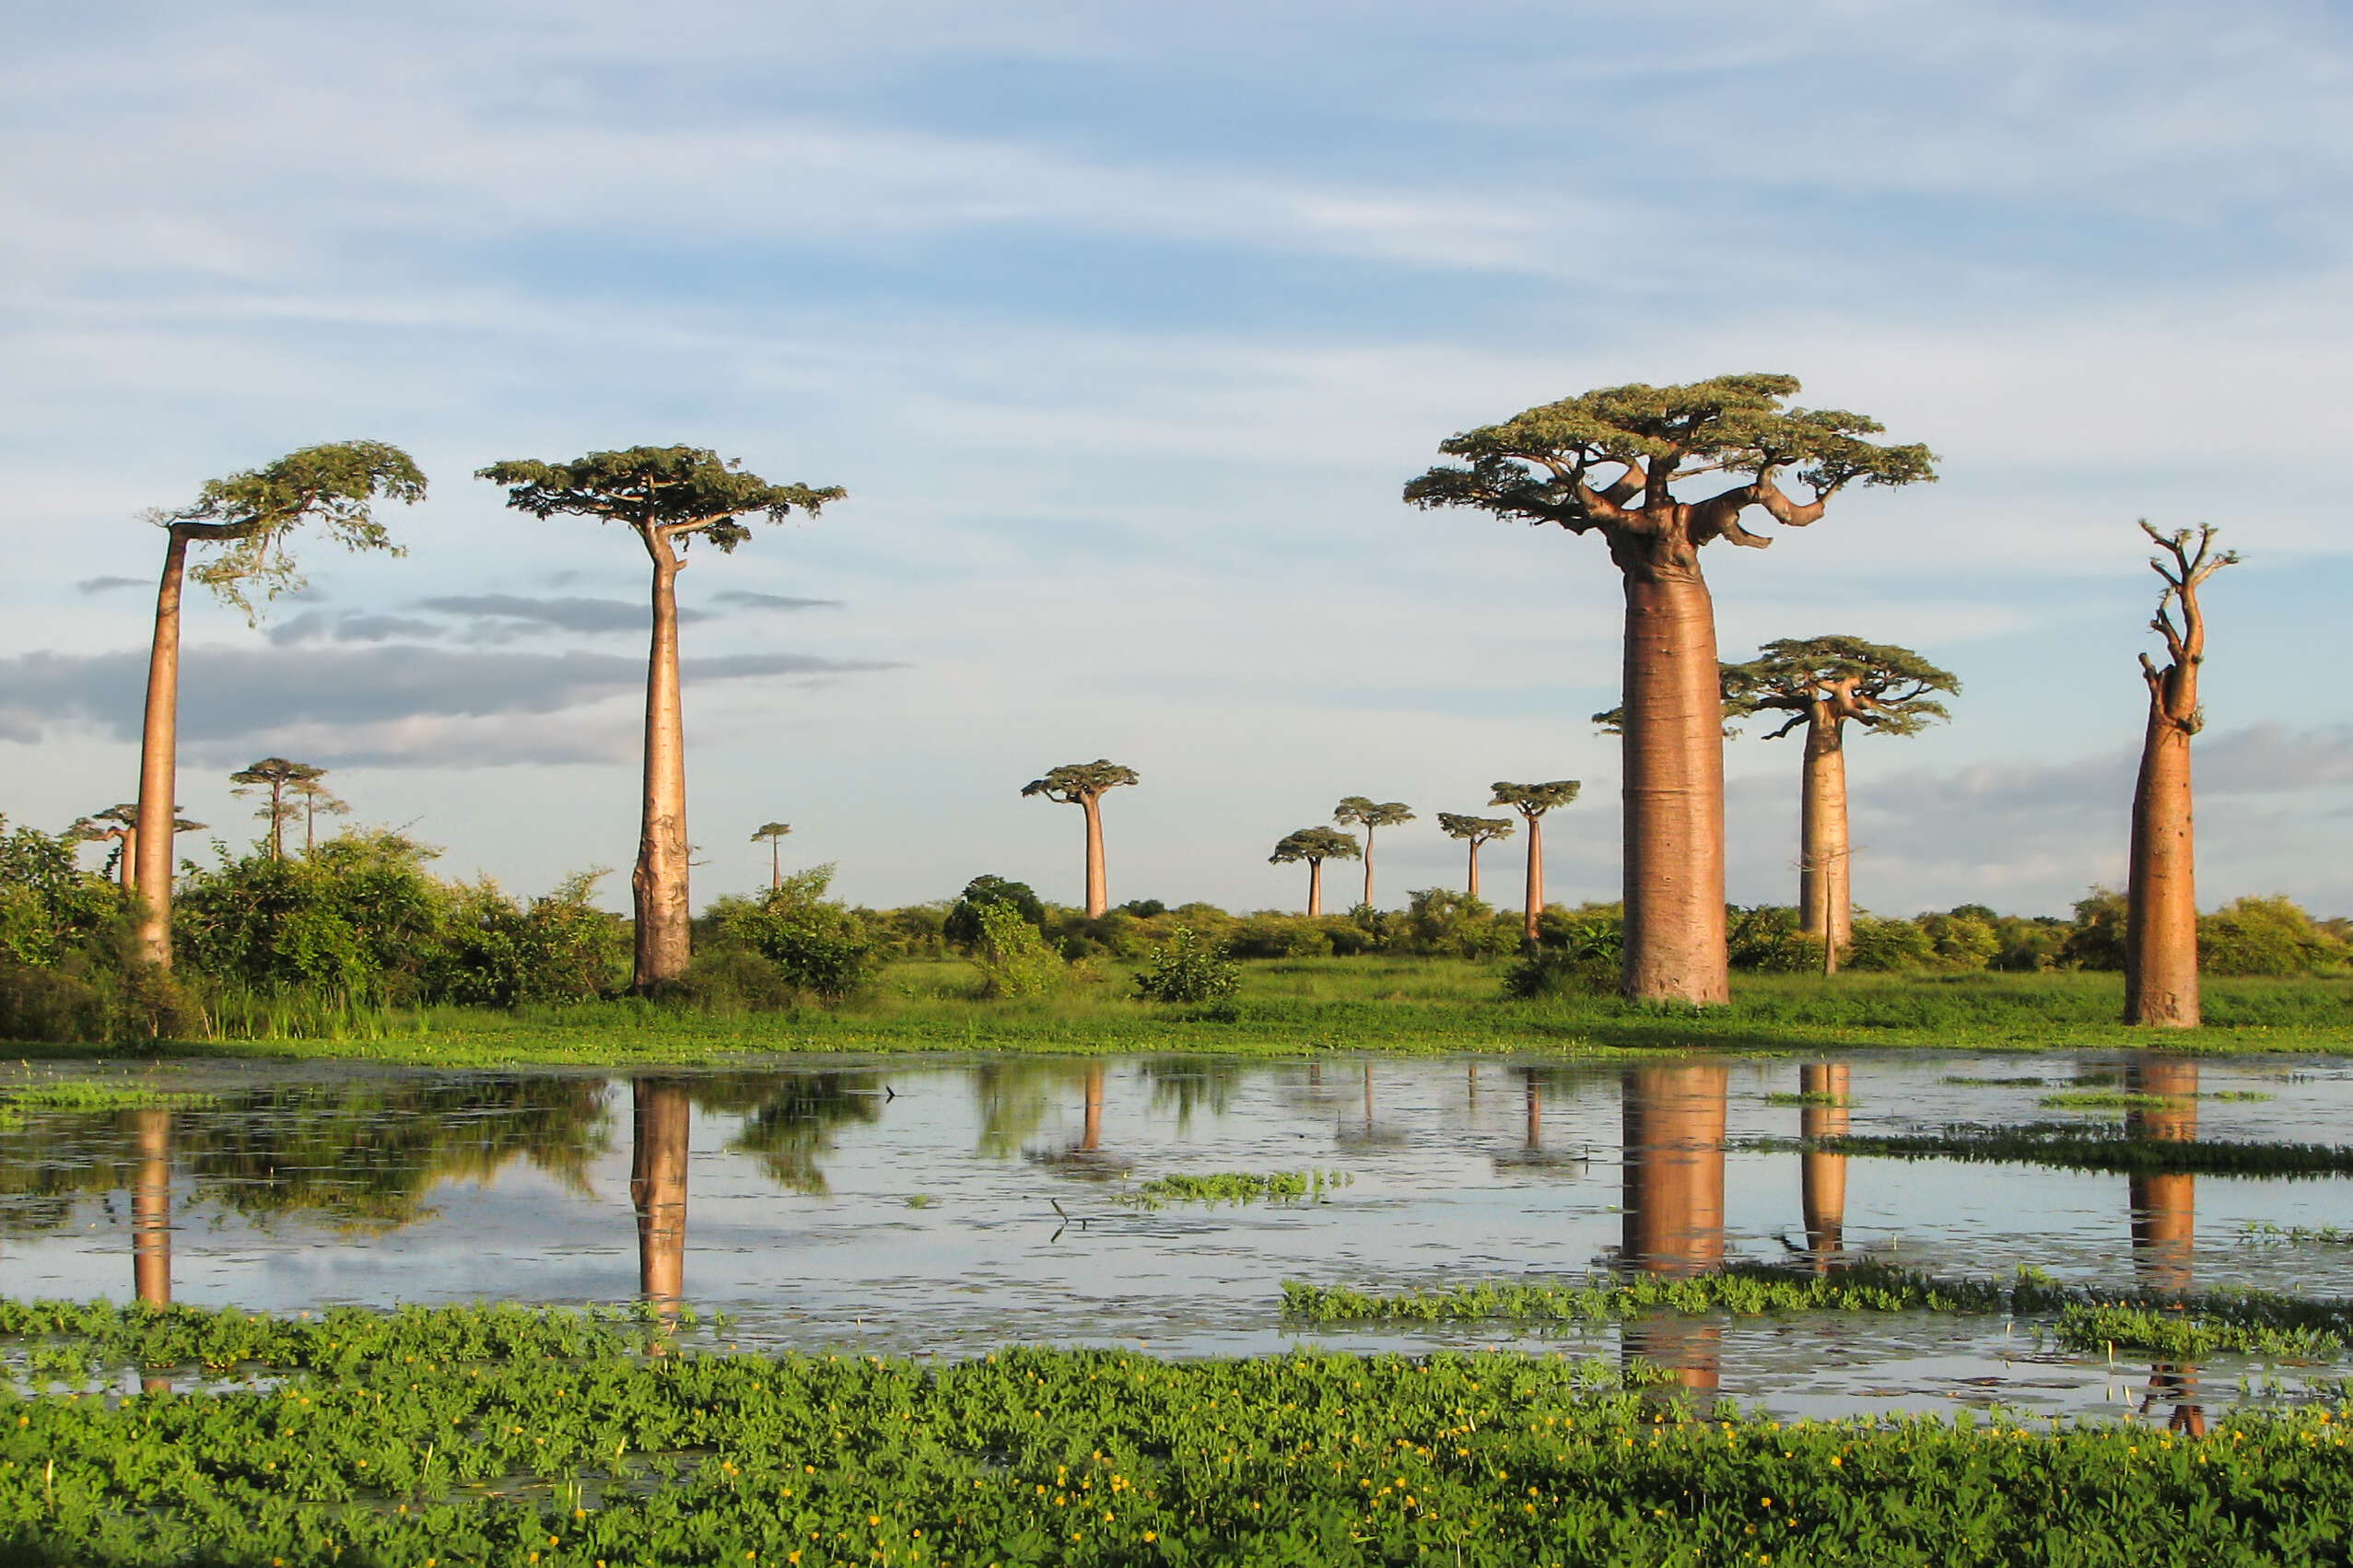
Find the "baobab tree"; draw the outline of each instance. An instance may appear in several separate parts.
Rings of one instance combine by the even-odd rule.
[[[1376,828],[1399,825],[1415,819],[1415,813],[1403,802],[1376,802],[1362,795],[1343,798],[1335,808],[1334,821],[1342,826],[1360,825],[1364,829],[1362,848],[1364,873],[1363,906],[1372,907],[1375,901],[1374,840]]]
[[[304,584],[287,546],[294,530],[309,520],[322,523],[330,537],[348,549],[404,554],[371,511],[379,497],[412,504],[424,497],[427,481],[406,452],[387,443],[354,441],[303,448],[263,467],[207,482],[187,509],[148,513],[148,520],[167,531],[168,542],[158,591],[144,716],[135,882],[143,897],[136,931],[141,955],[160,966],[171,963],[170,919],[176,787],[176,728],[183,579],[191,575],[224,602],[257,619],[253,590],[266,602]],[[215,546],[214,552],[192,569],[187,564],[192,546]]]
[[[1090,919],[1102,916],[1108,907],[1100,811],[1101,798],[1110,789],[1139,784],[1139,776],[1133,769],[1098,758],[1095,762],[1058,766],[1021,789],[1022,797],[1042,796],[1056,802],[1080,805],[1084,814],[1085,840],[1085,913]]]
[[[1539,922],[1545,905],[1541,819],[1550,810],[1566,806],[1575,801],[1582,787],[1579,780],[1558,780],[1535,784],[1494,781],[1490,805],[1508,806],[1519,813],[1528,825],[1526,864],[1524,940],[1532,946],[1539,939]]]
[[[1852,937],[1851,857],[1844,741],[1850,721],[1880,734],[1910,735],[1950,715],[1930,693],[1957,694],[1958,679],[1907,649],[1841,636],[1767,641],[1756,660],[1721,666],[1725,715],[1787,714],[1785,721],[1763,738],[1778,739],[1802,728],[1805,733],[1801,769],[1800,929],[1825,942],[1824,972],[1832,972]]]
[[[287,799],[290,788],[314,781],[325,775],[325,768],[275,756],[263,758],[229,776],[233,784],[240,786],[232,791],[240,797],[265,790],[268,800],[253,813],[268,823],[267,852],[272,860],[283,860],[283,836],[286,824],[299,807]]]
[[[1467,896],[1476,899],[1480,896],[1479,852],[1483,843],[1510,837],[1516,829],[1508,818],[1482,818],[1465,813],[1438,813],[1437,820],[1443,831],[1450,837],[1467,842],[1469,852]]]
[[[1698,552],[1717,539],[1756,548],[1771,543],[1740,523],[1750,507],[1790,527],[1817,521],[1832,496],[1852,483],[1895,486],[1933,479],[1932,456],[1923,446],[1881,446],[1863,439],[1883,427],[1856,413],[1785,407],[1800,384],[1787,375],[1744,374],[1666,388],[1636,384],[1592,391],[1452,437],[1440,449],[1469,465],[1439,464],[1406,485],[1403,498],[1422,508],[1462,507],[1602,536],[1621,576],[1625,605],[1623,667],[1624,992],[1632,998],[1718,1004],[1729,1000],[1724,891],[1721,708],[1712,603]],[[1697,502],[1677,498],[1675,482],[1710,473],[1735,476],[1736,483]],[[1802,503],[1781,489],[1782,474],[1792,472],[1813,494]]]
[[[305,858],[315,852],[316,820],[319,815],[342,816],[350,814],[352,807],[321,782],[326,770],[322,768],[317,776],[297,781],[288,788],[296,799],[291,804],[302,816],[305,831]]]
[[[1322,915],[1322,866],[1327,859],[1356,859],[1363,853],[1355,837],[1331,827],[1317,825],[1294,830],[1279,840],[1270,859],[1270,864],[1306,862],[1310,867],[1309,892],[1305,913],[1310,919]]]
[[[838,486],[772,484],[708,450],[672,445],[592,452],[570,462],[508,460],[479,470],[476,476],[508,487],[508,506],[536,517],[581,516],[619,522],[637,533],[650,558],[651,619],[645,718],[640,847],[632,877],[635,921],[634,989],[642,994],[683,975],[690,960],[689,846],[685,820],[685,776],[675,579],[698,538],[728,555],[752,535],[741,520],[756,515],[779,524],[796,509],[814,518],[825,504],[847,496]]]
[[[2162,534],[2144,520],[2138,524],[2161,551],[2149,563],[2164,583],[2150,626],[2165,642],[2169,661],[2160,669],[2144,651],[2139,658],[2149,702],[2143,753],[2133,802],[2125,954],[2126,1024],[2193,1028],[2202,1024],[2198,971],[2191,739],[2205,724],[2197,686],[2207,635],[2198,593],[2215,572],[2241,559],[2235,551],[2214,551],[2215,528],[2203,524],[2193,537],[2187,529]]]
[[[781,885],[779,851],[781,838],[791,834],[791,825],[778,822],[763,824],[751,837],[751,843],[767,842],[771,849],[771,893],[776,892]]]
[[[70,830],[74,837],[85,842],[116,841],[118,847],[111,860],[119,885],[127,895],[136,894],[137,805],[124,802],[76,821]],[[178,816],[175,812],[174,829],[180,833],[201,831],[207,825]]]

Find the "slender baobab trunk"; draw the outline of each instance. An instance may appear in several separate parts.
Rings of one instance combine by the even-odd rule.
[[[170,916],[173,841],[176,813],[176,705],[181,648],[181,600],[189,536],[177,528],[170,530],[158,591],[143,724],[141,771],[135,837],[126,844],[126,859],[135,861],[132,882],[142,895],[136,935],[142,957],[166,967],[171,963]]]
[[[640,1293],[667,1316],[683,1299],[691,1104],[683,1083],[641,1079],[633,1081],[633,1139],[630,1191],[638,1230]]]
[[[117,874],[122,890],[127,895],[135,896],[138,885],[137,879],[136,848],[138,837],[135,825],[123,829],[121,843],[121,852],[118,858]]]
[[[1362,905],[1368,909],[1374,906],[1375,889],[1374,841],[1376,830],[1369,821],[1364,824],[1364,875]]]
[[[1532,948],[1539,941],[1540,918],[1544,906],[1544,879],[1541,813],[1523,813],[1528,829],[1524,899],[1524,942]]]
[[[1107,883],[1105,862],[1099,797],[1087,796],[1081,799],[1085,823],[1085,913],[1090,919],[1101,917],[1107,910]]]
[[[1808,720],[1802,772],[1800,885],[1799,896],[1800,930],[1821,939],[1826,946],[1824,971],[1836,972],[1840,954],[1852,942],[1851,864],[1843,720],[1824,712],[1820,703]]]
[[[1310,860],[1310,885],[1305,914],[1310,918],[1319,917],[1322,912],[1321,861]]]
[[[644,744],[643,802],[640,846],[632,879],[635,919],[635,989],[641,992],[685,975],[691,958],[684,747],[675,579],[681,565],[668,538],[649,534],[646,541],[653,561],[650,637]]]
[[[2173,717],[2162,691],[2153,694],[2133,805],[2125,948],[2125,1020],[2128,1024],[2192,1028],[2201,1024],[2195,897],[2191,731]],[[2188,709],[2195,711],[2195,676],[2191,675]]]
[[[771,838],[771,894],[780,891],[780,851],[778,839]]]
[[[169,1305],[171,1300],[170,1181],[170,1111],[158,1108],[127,1112],[137,1152],[131,1189],[135,1296],[143,1305],[158,1307]]]
[[[1467,897],[1475,900],[1480,896],[1479,850],[1481,846],[1476,839],[1469,840],[1467,888]]]
[[[1622,1094],[1622,1219],[1621,1263],[1646,1273],[1682,1277],[1709,1272],[1721,1265],[1724,1250],[1725,1150],[1728,1069],[1697,1066],[1638,1070],[1625,1074]],[[1672,1367],[1682,1388],[1711,1392],[1719,1383],[1720,1325],[1672,1315],[1627,1326],[1627,1352]]]
[[[1624,993],[1631,998],[1712,1004],[1729,1001],[1724,884],[1722,697],[1711,596],[1695,565],[1626,572],[1623,693]]]
[[[1809,1251],[1819,1270],[1842,1251],[1848,1156],[1810,1149],[1801,1154],[1801,1208]],[[1847,1065],[1818,1064],[1801,1067],[1801,1093],[1810,1102],[1832,1095],[1835,1103],[1807,1103],[1800,1112],[1800,1137],[1808,1141],[1844,1136],[1851,1126],[1847,1099],[1851,1071]]]

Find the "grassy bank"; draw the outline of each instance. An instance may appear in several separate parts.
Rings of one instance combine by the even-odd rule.
[[[1455,960],[1369,958],[1259,962],[1244,965],[1242,991],[1232,1001],[1195,1006],[1139,1002],[1118,965],[1095,968],[1052,995],[998,1001],[975,998],[971,966],[950,961],[894,965],[870,995],[832,1009],[725,1013],[616,1000],[559,1009],[341,1010],[314,1021],[289,1008],[253,1037],[146,1047],[125,1054],[256,1054],[456,1065],[703,1063],[747,1053],[993,1050],[1060,1053],[1199,1050],[1237,1054],[1680,1051],[1697,1048],[1772,1051],[1902,1046],[1983,1050],[2151,1046],[2196,1052],[2335,1051],[2353,1048],[2353,979],[2212,979],[2206,993],[2209,1026],[2196,1031],[2131,1030],[2116,1023],[2122,982],[2113,974],[1738,976],[1730,1006],[1707,1010],[1657,1008],[1598,996],[1516,1000],[1502,996],[1499,967]],[[11,1047],[17,1054],[89,1055],[92,1047]]]
[[[1180,1363],[1112,1352],[1013,1351],[959,1364],[641,1351],[650,1328],[562,1314],[459,1308],[281,1324],[240,1314],[0,1307],[0,1338],[23,1380],[35,1342],[52,1376],[196,1364],[232,1365],[272,1381],[192,1395],[158,1391],[119,1400],[0,1390],[0,1562],[23,1563],[531,1564],[543,1568],[686,1564],[1287,1564],[1881,1563],[2215,1564],[2345,1562],[2353,1491],[2341,1410],[2230,1417],[2202,1439],[2132,1423],[2037,1426],[1698,1420],[1643,1398],[1613,1366],[1504,1353],[1417,1359],[1318,1354]]]

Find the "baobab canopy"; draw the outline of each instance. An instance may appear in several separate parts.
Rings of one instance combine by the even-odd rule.
[[[478,470],[478,476],[509,487],[509,505],[534,516],[585,515],[659,531],[681,543],[700,536],[728,553],[751,536],[739,519],[755,513],[780,523],[794,508],[814,516],[825,503],[845,498],[844,488],[791,484],[775,485],[743,470],[740,460],[722,460],[712,451],[680,445],[591,452],[568,463],[514,459]]]
[[[1914,734],[1933,721],[1950,718],[1947,708],[1928,696],[1930,692],[1959,693],[1959,679],[1910,649],[1841,635],[1801,639],[1785,638],[1762,643],[1758,659],[1720,667],[1727,720],[1768,712],[1787,712],[1789,720],[1765,738],[1778,738],[1809,720],[1815,703],[1832,701],[1840,708],[1837,716],[1886,734]]]
[[[191,568],[189,574],[225,602],[253,616],[249,589],[258,585],[265,601],[305,584],[286,546],[294,528],[313,520],[347,549],[405,554],[371,513],[371,502],[379,497],[411,504],[424,498],[427,481],[405,451],[387,443],[359,440],[302,448],[260,468],[205,482],[194,504],[180,510],[151,512],[149,520],[194,542],[225,545],[213,557]]]

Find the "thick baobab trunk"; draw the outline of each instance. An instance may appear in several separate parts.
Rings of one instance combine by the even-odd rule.
[[[1801,1156],[1801,1208],[1809,1251],[1818,1270],[1842,1252],[1848,1156],[1809,1148]],[[1817,1064],[1801,1067],[1801,1093],[1809,1102],[1800,1111],[1800,1137],[1808,1141],[1845,1136],[1851,1124],[1847,1101],[1851,1071],[1846,1065]]]
[[[158,1308],[171,1304],[170,1180],[170,1112],[165,1108],[127,1112],[137,1153],[131,1189],[135,1296],[141,1304]]]
[[[1728,1071],[1723,1067],[1693,1066],[1628,1071],[1622,1086],[1622,1204],[1621,1265],[1652,1274],[1686,1277],[1711,1271],[1722,1264],[1724,1247],[1725,1151]],[[1673,1368],[1683,1389],[1713,1391],[1719,1380],[1720,1325],[1671,1314],[1626,1326],[1626,1352]]]
[[[1322,895],[1321,883],[1322,864],[1321,860],[1310,860],[1310,885],[1305,914],[1310,918],[1319,917],[1322,912]]]
[[[1532,948],[1539,941],[1540,918],[1544,905],[1544,878],[1541,818],[1539,814],[1524,814],[1528,828],[1524,900],[1524,942]]]
[[[142,895],[135,934],[142,957],[164,967],[171,964],[170,909],[173,840],[176,814],[176,706],[181,645],[181,603],[188,537],[176,528],[170,531],[158,590],[143,725],[141,772],[134,852],[126,844],[126,859],[135,859],[134,883]]]
[[[683,1083],[641,1079],[633,1081],[633,1138],[630,1193],[638,1230],[640,1293],[665,1315],[683,1300],[691,1103]]]
[[[1085,913],[1090,919],[1101,917],[1107,910],[1107,878],[1106,872],[1099,796],[1083,796],[1081,800],[1085,821]]]
[[[1695,566],[1655,572],[1629,571],[1623,579],[1626,607],[1623,680],[1624,993],[1636,1000],[1721,1004],[1729,1000],[1724,891],[1722,700],[1711,596]]]
[[[1852,942],[1850,853],[1843,720],[1818,711],[1808,721],[1802,768],[1801,837],[1799,908],[1801,930],[1825,942],[1824,972],[1835,972],[1841,954]]]
[[[2161,696],[2153,698],[2133,805],[2125,948],[2125,1023],[2163,1027],[2195,1027],[2201,1023],[2195,883],[2195,850],[2190,730],[2168,714]]]
[[[641,836],[638,860],[632,877],[635,919],[634,988],[641,993],[684,976],[691,957],[684,746],[675,579],[680,565],[668,540],[656,536],[646,539],[654,565],[651,598],[652,623],[647,685]]]

